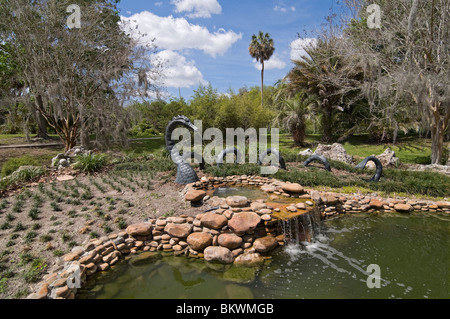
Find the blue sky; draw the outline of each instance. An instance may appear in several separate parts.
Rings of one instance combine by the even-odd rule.
[[[266,65],[264,84],[271,85],[285,76],[292,66],[291,59],[302,52],[298,47],[303,42],[299,42],[296,34],[300,33],[304,38],[314,38],[314,31],[319,29],[325,18],[330,12],[330,8],[337,9],[336,0],[179,0],[164,0],[154,1],[132,0],[122,0],[119,5],[122,18],[147,35],[143,40],[155,37],[159,52],[153,57],[166,62],[166,77],[160,83],[169,94],[178,97],[180,90],[182,96],[188,99],[199,85],[209,83],[222,94],[231,88],[236,92],[242,86],[250,87],[260,85],[260,70],[256,67],[260,65],[248,54],[248,47],[252,35],[260,30],[270,33],[275,43],[275,53]]]

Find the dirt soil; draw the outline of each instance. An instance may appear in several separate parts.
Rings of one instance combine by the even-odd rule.
[[[45,260],[46,267],[39,277],[51,272],[58,257],[71,251],[74,246],[82,245],[85,241],[125,230],[128,225],[145,221],[146,218],[177,216],[183,214],[193,216],[209,208],[208,204],[198,208],[184,201],[182,193],[184,185],[175,184],[173,176],[166,176],[161,173],[155,176],[148,172],[137,172],[131,171],[117,172],[107,171],[93,175],[80,174],[76,177],[76,172],[69,169],[63,172],[51,174],[22,188],[8,193],[0,199],[0,281],[2,277],[2,271],[12,272],[5,284],[0,282],[0,298],[23,298],[31,292],[28,288],[34,284],[25,280],[25,275],[31,268],[32,262],[24,263],[21,255],[28,255]],[[58,181],[64,175],[74,180]]]

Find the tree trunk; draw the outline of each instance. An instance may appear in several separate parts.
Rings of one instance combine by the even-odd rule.
[[[261,107],[263,107],[263,93],[264,85],[263,87],[264,77],[264,60],[261,60],[262,69],[261,72]]]
[[[38,110],[34,104],[33,106],[33,112],[35,116],[35,119],[38,125],[38,131],[36,137],[42,138],[47,140],[51,138],[47,135],[47,122],[44,117]],[[43,110],[44,109],[42,97],[43,96],[39,95],[36,98],[36,103],[40,104],[39,105],[39,109]]]
[[[439,105],[432,104],[434,105],[429,105],[429,110],[432,112],[430,129],[431,133],[432,147],[431,164],[441,164],[443,156],[444,139],[445,133],[448,127],[450,118],[450,112],[447,111],[444,116],[441,116],[439,109]],[[449,106],[445,105],[444,108]]]
[[[328,106],[323,107],[322,122],[322,141],[327,143],[332,141],[333,140],[332,121],[332,108]]]

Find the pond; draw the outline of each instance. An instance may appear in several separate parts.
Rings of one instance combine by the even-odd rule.
[[[320,223],[312,243],[303,242],[286,245],[275,250],[262,266],[254,267],[239,267],[232,265],[210,264],[202,260],[184,257],[177,257],[160,253],[146,253],[123,260],[106,272],[96,274],[78,293],[77,298],[120,299],[137,298],[146,299],[175,299],[180,298],[203,299],[252,298],[262,299],[321,298],[449,298],[449,259],[450,217],[436,214],[412,213],[407,215],[392,213],[346,215],[325,220]],[[377,265],[380,277],[367,280],[372,272],[367,272],[368,265]],[[368,282],[379,282],[379,288],[369,288]]]

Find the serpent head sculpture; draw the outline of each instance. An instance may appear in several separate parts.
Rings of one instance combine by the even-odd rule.
[[[193,168],[188,164],[186,160],[179,152],[175,146],[177,144],[172,139],[172,132],[179,126],[183,126],[196,132],[199,129],[185,116],[180,115],[173,118],[169,123],[166,128],[165,138],[167,151],[171,154],[171,157],[177,167],[176,183],[181,184],[187,184],[195,182],[199,180],[197,175]]]

